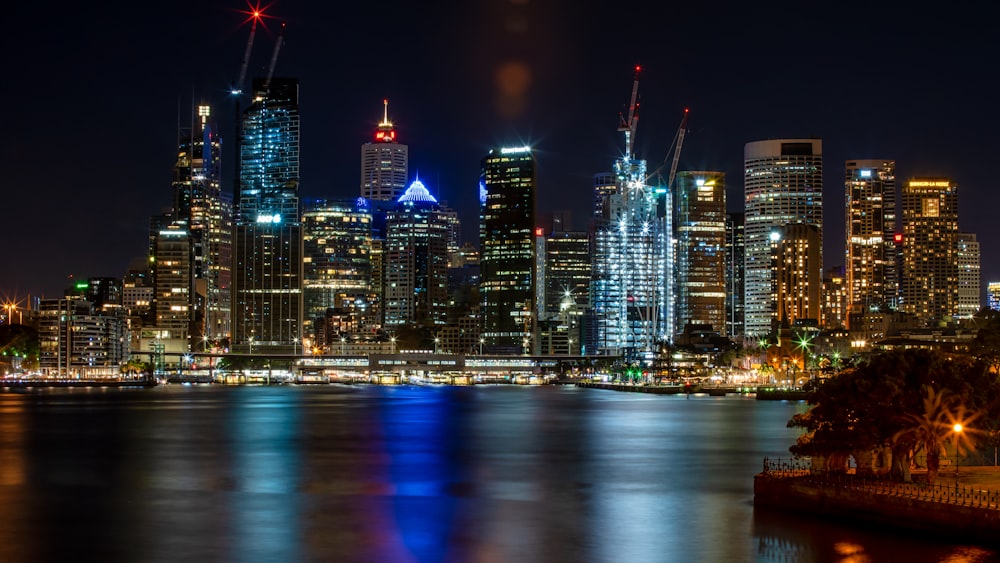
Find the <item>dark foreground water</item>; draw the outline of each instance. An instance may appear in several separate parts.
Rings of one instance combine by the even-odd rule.
[[[890,534],[869,526],[859,529],[753,509],[752,481],[765,456],[783,456],[798,433],[784,425],[804,404],[749,399],[644,395],[565,387],[166,387],[147,390],[75,390],[0,395],[0,561],[231,562],[355,561],[372,562],[644,562],[649,561],[962,562],[999,560],[993,551]]]

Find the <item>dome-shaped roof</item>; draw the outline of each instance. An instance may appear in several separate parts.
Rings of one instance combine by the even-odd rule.
[[[431,195],[422,182],[416,178],[402,196],[398,200],[398,202],[420,202],[437,203],[437,200]]]

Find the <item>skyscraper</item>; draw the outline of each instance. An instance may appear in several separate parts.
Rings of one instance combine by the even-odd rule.
[[[903,186],[901,199],[903,240],[903,263],[901,279],[901,310],[914,315],[924,322],[933,326],[950,321],[956,310],[958,295],[958,271],[956,257],[958,237],[958,187],[948,178],[913,178]]]
[[[981,306],[981,258],[980,245],[975,234],[971,233],[958,233],[957,238],[956,258],[958,273],[958,291],[955,317],[961,319],[971,319],[979,310]]]
[[[387,114],[388,101],[384,99],[384,112],[383,119],[376,128],[373,140],[363,144],[361,148],[361,197],[375,201],[397,201],[406,188],[406,183],[408,176],[408,146],[397,141],[395,129]]]
[[[818,249],[821,241],[819,226],[800,223],[788,223],[782,228],[771,231],[774,251],[774,290],[776,318],[781,322],[793,323],[806,321],[818,325],[821,319],[822,266],[819,262],[822,254]]]
[[[846,228],[845,241],[846,258],[845,271],[847,279],[848,303],[851,313],[859,313],[886,305],[895,309],[898,302],[898,277],[896,269],[896,245],[894,239],[896,232],[896,203],[895,162],[890,160],[852,160],[846,162],[845,187]]]
[[[390,330],[404,326],[431,328],[445,324],[448,301],[448,253],[451,213],[441,212],[440,205],[418,178],[410,186],[399,199],[394,209],[388,211],[386,218],[384,301],[385,327]]]
[[[816,272],[816,280],[820,279],[822,264],[822,141],[818,139],[780,139],[746,143],[744,150],[745,230],[745,331],[748,336],[759,337],[769,334],[778,320],[773,305],[775,298],[773,294],[771,234],[789,224],[800,223],[817,227],[820,237],[815,264],[820,270]]]
[[[534,246],[535,206],[535,162],[531,147],[505,147],[492,149],[482,160],[480,181],[481,193],[480,296],[485,350],[500,353],[525,353],[531,350],[534,318],[535,284],[536,280]]]
[[[683,330],[687,323],[709,325],[717,332],[724,334],[726,330],[725,313],[726,281],[725,277],[726,217],[725,174],[721,172],[697,171],[682,171],[677,174],[673,198],[676,272],[676,330]]]
[[[299,212],[299,141],[300,121],[298,101],[298,80],[289,78],[254,79],[252,104],[243,112],[243,126],[240,147],[240,190],[237,195],[234,238],[233,307],[233,348],[240,350],[265,349],[295,351],[295,341],[301,338],[302,296],[302,236]]]
[[[616,188],[611,190],[600,184],[595,200],[604,202],[595,211],[602,209],[603,216],[595,218],[591,299],[595,341],[588,343],[587,353],[620,354],[631,360],[649,359],[659,351],[659,346],[673,335],[672,254],[669,240],[671,231],[670,195],[666,187],[655,187],[647,184],[646,161],[635,157],[634,146],[637,121],[638,73],[634,81],[628,119],[623,117],[619,130],[624,132],[625,152],[614,163]]]
[[[303,261],[304,337],[313,337],[316,345],[326,345],[324,323],[328,310],[334,309],[340,318],[349,320],[349,326],[364,327],[374,324],[371,314],[371,303],[374,298],[371,286],[372,279],[371,248],[372,244],[371,215],[367,200],[359,198],[353,200],[310,200],[303,203],[302,219],[303,237]]]
[[[232,202],[221,190],[221,143],[212,118],[212,107],[201,103],[192,114],[190,125],[182,129],[177,158],[174,168],[174,200],[172,220],[182,222],[190,238],[192,286],[188,292],[191,321],[191,348],[196,349],[207,341],[228,338],[230,333]]]

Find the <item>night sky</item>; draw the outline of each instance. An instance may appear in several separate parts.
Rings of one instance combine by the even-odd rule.
[[[532,145],[538,157],[538,212],[570,209],[577,229],[584,229],[591,206],[593,173],[607,171],[624,146],[617,119],[630,100],[633,66],[642,65],[636,152],[653,170],[664,164],[685,107],[691,112],[679,170],[725,170],[730,210],[742,210],[742,153],[745,142],[772,138],[820,137],[824,146],[825,266],[843,265],[843,167],[845,159],[895,158],[898,183],[919,175],[947,176],[959,184],[960,228],[978,235],[983,251],[983,282],[1000,279],[1000,225],[995,208],[1000,46],[984,14],[947,5],[953,12],[915,8],[796,5],[641,2],[606,3],[528,0],[477,2],[315,2],[279,0],[267,7],[267,28],[258,30],[246,80],[266,74],[281,21],[288,24],[274,74],[300,79],[302,197],[351,197],[359,195],[360,145],[370,139],[386,97],[399,140],[409,145],[411,178],[417,174],[433,194],[459,211],[465,239],[476,243],[479,161],[493,145]],[[2,186],[0,297],[59,296],[72,279],[123,275],[131,259],[145,256],[148,218],[169,206],[180,107],[186,121],[192,97],[215,104],[224,144],[224,187],[231,189],[233,105],[226,93],[238,74],[249,32],[245,0],[57,5],[37,2],[8,9],[2,41],[7,74],[3,89]]]

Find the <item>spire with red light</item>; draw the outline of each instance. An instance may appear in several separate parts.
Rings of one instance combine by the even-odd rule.
[[[396,142],[396,133],[392,123],[388,118],[387,108],[388,104],[388,100],[384,98],[384,113],[382,122],[379,123],[375,133],[375,142],[381,142],[392,143]]]

